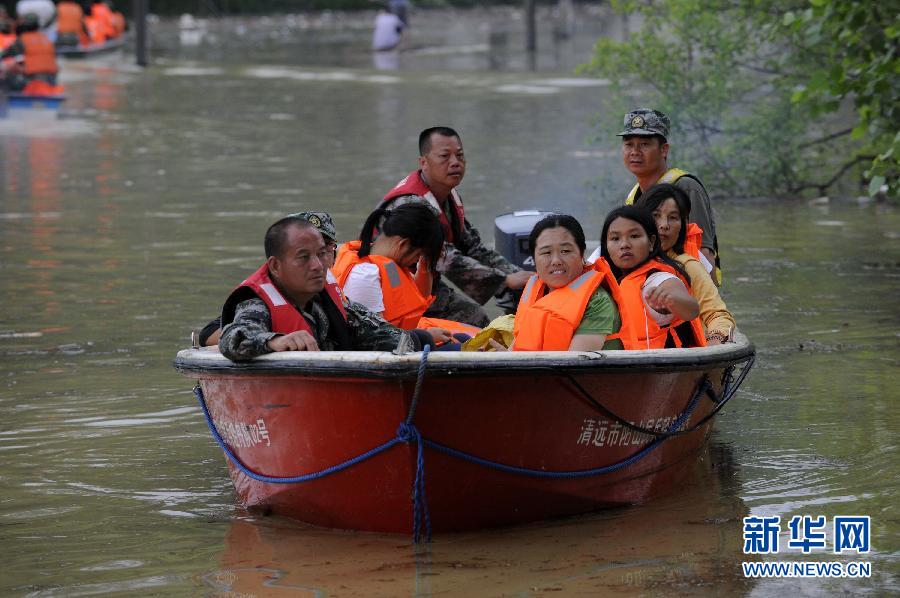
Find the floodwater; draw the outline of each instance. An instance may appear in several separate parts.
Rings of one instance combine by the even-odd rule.
[[[63,66],[69,98],[60,116],[12,114],[0,123],[0,485],[0,594],[22,596],[144,595],[291,596],[574,595],[773,595],[896,594],[898,590],[898,411],[900,213],[896,208],[850,198],[716,201],[729,305],[759,351],[758,363],[742,389],[720,416],[707,453],[680,489],[651,504],[513,528],[441,536],[418,550],[404,537],[311,529],[285,519],[252,515],[236,505],[221,453],[209,434],[187,381],[170,366],[176,351],[187,346],[189,332],[214,316],[230,288],[261,262],[263,231],[278,216],[303,209],[326,209],[334,215],[341,238],[351,239],[376,200],[415,165],[417,131],[445,122],[462,132],[470,166],[461,190],[473,222],[489,240],[494,216],[509,210],[542,207],[571,212],[594,237],[605,213],[630,185],[612,133],[593,145],[591,122],[610,99],[604,82],[573,76],[571,68],[588,57],[590,39],[611,26],[599,13],[581,13],[573,38],[554,35],[543,18],[535,71],[521,55],[521,25],[508,10],[486,13],[413,13],[420,31],[447,32],[430,46],[416,30],[391,71],[371,62],[364,19],[311,24],[301,21],[260,43],[246,39],[261,22],[211,22],[205,34],[229,46],[181,36],[169,22],[155,24],[152,67],[141,72],[126,53]],[[871,516],[871,554],[789,551],[787,521],[793,516]],[[758,560],[869,562],[869,578],[747,580],[739,563]],[[743,556],[742,517],[780,515],[783,522],[780,555]]]

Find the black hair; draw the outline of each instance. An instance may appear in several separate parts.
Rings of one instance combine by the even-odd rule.
[[[301,228],[316,228],[307,220],[297,215],[290,215],[279,220],[270,226],[267,230],[264,243],[265,253],[266,257],[281,257],[284,251],[287,240],[287,229],[295,225]]]
[[[634,205],[643,207],[651,213],[667,200],[671,198],[675,201],[682,223],[678,236],[673,246],[674,251],[678,254],[684,253],[684,245],[691,206],[690,198],[683,190],[672,184],[662,183],[653,186],[636,200]]]
[[[425,156],[431,150],[431,138],[433,134],[438,134],[447,137],[456,137],[461,143],[461,139],[458,133],[452,128],[444,126],[437,126],[425,129],[420,134],[418,144],[420,156]]]
[[[549,214],[535,224],[529,236],[529,248],[532,258],[535,253],[537,240],[541,233],[548,229],[555,228],[565,228],[574,238],[582,256],[583,256],[586,248],[585,234],[581,225],[573,216],[564,214]]]
[[[624,274],[620,268],[614,263],[610,257],[607,245],[607,236],[611,223],[618,218],[624,218],[638,223],[644,230],[648,237],[654,240],[647,260],[656,259],[672,267],[690,283],[690,278],[683,266],[662,252],[659,235],[652,215],[645,207],[630,205],[625,205],[612,210],[607,216],[603,225],[600,238],[601,256],[605,259],[617,280],[621,280]]]
[[[400,237],[409,240],[412,248],[422,250],[429,267],[434,270],[442,252],[444,241],[444,232],[439,218],[428,204],[420,202],[414,202],[401,205],[389,210],[386,206],[379,207],[369,215],[360,232],[361,245],[357,255],[364,257],[369,255],[376,226],[383,235]]]

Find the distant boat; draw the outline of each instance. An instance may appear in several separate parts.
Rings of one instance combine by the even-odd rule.
[[[527,522],[646,501],[675,489],[697,459],[713,425],[713,416],[733,395],[751,366],[756,350],[742,334],[734,343],[701,348],[642,351],[473,353],[449,352],[398,355],[375,352],[287,352],[270,354],[244,363],[231,362],[212,348],[180,350],[173,365],[199,383],[195,391],[215,437],[226,451],[229,471],[240,501],[247,507],[280,514],[323,527],[401,533],[457,531]]]
[[[12,92],[6,95],[7,108],[30,108],[57,109],[67,97],[63,94],[47,95],[37,95]]]
[[[85,45],[56,45],[56,54],[70,58],[83,58],[98,54],[112,51],[122,47],[124,44],[124,35],[107,40],[101,43],[93,43]]]
[[[35,79],[27,83],[22,91],[7,92],[0,98],[5,108],[16,109],[57,109],[66,98],[63,85],[51,85],[47,82]]]

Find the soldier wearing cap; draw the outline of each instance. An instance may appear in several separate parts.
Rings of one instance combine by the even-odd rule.
[[[329,213],[318,211],[307,211],[289,215],[289,217],[299,217],[313,225],[323,237],[326,245],[327,254],[323,264],[326,269],[326,281],[329,285],[333,285],[336,292],[342,295],[336,279],[331,270],[336,257],[337,247],[337,232],[332,218]],[[221,332],[220,326],[222,318],[218,317],[211,321],[198,333],[197,344],[201,346],[212,346],[218,344]]]
[[[439,276],[435,276],[432,290],[435,300],[424,315],[462,322],[482,328],[491,321],[482,307],[492,296],[501,297],[509,292],[523,289],[533,272],[521,270],[496,251],[485,247],[478,232],[465,217],[465,209],[460,196],[456,189],[464,177],[466,162],[459,133],[448,127],[431,127],[421,132],[419,138],[419,169],[409,174],[384,196],[383,203],[391,208],[413,201],[424,202],[433,209],[441,221],[445,236],[444,254],[438,264]],[[444,275],[463,292],[459,294],[443,280]]]
[[[639,108],[625,114],[624,129],[618,136],[622,137],[622,156],[624,164],[637,180],[624,203],[632,204],[649,188],[659,183],[671,183],[683,190],[690,197],[690,221],[697,224],[703,230],[701,252],[712,267],[711,276],[717,285],[721,283],[715,220],[708,193],[697,176],[677,168],[669,168],[667,162],[670,121],[668,116],[658,110]]]

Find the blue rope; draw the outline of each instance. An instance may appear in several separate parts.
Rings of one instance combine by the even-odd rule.
[[[431,350],[431,345],[426,344],[423,349],[422,355],[417,372],[417,378],[409,412],[405,422],[408,424],[412,424],[420,394],[427,364],[428,356]]]
[[[275,484],[284,484],[299,483],[321,478],[343,470],[386,450],[403,441],[401,438],[397,437],[358,456],[331,467],[310,474],[282,477],[268,476],[254,472],[241,462],[239,458],[234,454],[222,438],[213,422],[205,401],[202,390],[198,384],[194,389],[194,393],[198,400],[213,437],[229,459],[241,472],[255,480]]]
[[[418,444],[417,449],[416,474],[413,487],[413,535],[415,544],[422,540],[422,526],[424,522],[425,534],[425,541],[430,543],[432,535],[430,516],[427,504],[425,489],[425,483],[424,442],[418,429],[412,424],[402,422],[398,428],[397,435],[402,441],[410,443],[414,442]]]
[[[621,461],[602,467],[585,470],[563,471],[546,471],[508,465],[487,460],[429,440],[425,440],[425,444],[431,448],[440,452],[487,467],[501,471],[539,478],[566,479],[587,477],[609,473],[616,471],[637,462],[654,450],[669,437],[663,436],[655,440],[633,455]],[[669,426],[667,432],[678,430],[690,417],[697,405],[703,393],[698,391],[693,397],[685,410],[679,418]]]
[[[430,516],[427,503],[425,488],[424,442],[420,432],[413,423],[415,413],[420,396],[431,346],[425,344],[417,373],[417,377],[409,412],[405,422],[400,425],[398,429],[397,437],[408,443],[417,442],[417,450],[416,473],[413,490],[413,535],[414,543],[420,543],[422,534],[421,525],[425,523],[425,541],[430,543],[432,535]]]

